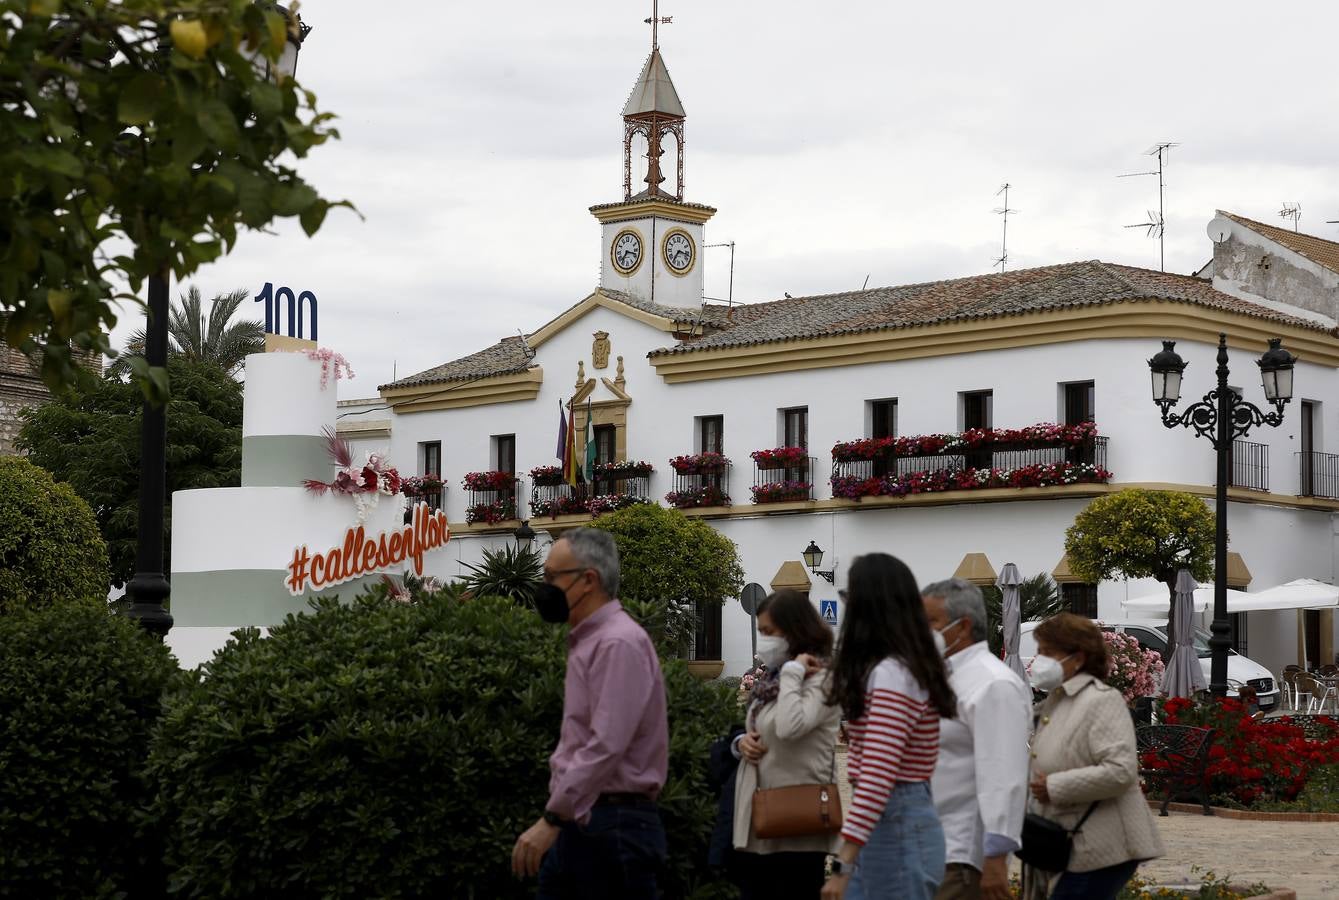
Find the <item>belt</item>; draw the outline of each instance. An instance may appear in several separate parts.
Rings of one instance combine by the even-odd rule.
[[[594,806],[617,805],[646,806],[654,806],[654,801],[649,797],[643,794],[631,792],[615,792],[600,794],[595,802]]]

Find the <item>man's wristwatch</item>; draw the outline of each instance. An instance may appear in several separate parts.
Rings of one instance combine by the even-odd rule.
[[[851,874],[845,868],[840,858],[834,857],[831,862],[830,867],[830,874],[834,876],[843,876]]]
[[[565,820],[557,814],[546,809],[542,815],[543,820],[547,823],[555,827],[561,827],[565,822]]]

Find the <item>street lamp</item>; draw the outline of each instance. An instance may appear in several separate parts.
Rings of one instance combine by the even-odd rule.
[[[802,553],[803,560],[813,573],[825,579],[830,583],[835,583],[835,568],[828,570],[819,570],[818,567],[822,562],[824,551],[812,540]]]
[[[528,520],[523,520],[520,524],[513,532],[514,539],[519,550],[523,552],[528,552],[532,547],[533,542],[538,535],[530,526]]]
[[[162,639],[173,626],[173,618],[165,607],[171,589],[164,572],[164,510],[166,498],[166,404],[146,399],[143,406],[135,573],[128,583],[126,592],[130,605],[127,615],[152,634]],[[145,361],[151,367],[166,367],[168,351],[168,268],[164,266],[148,277],[146,326],[144,348]],[[298,52],[310,28],[294,16],[296,32],[290,30],[283,52],[273,69],[267,63],[262,74],[268,80],[280,80],[295,76]],[[275,5],[275,9],[288,18],[287,8]]]
[[[1222,698],[1227,693],[1227,656],[1230,644],[1227,607],[1227,496],[1229,457],[1232,442],[1260,424],[1276,427],[1282,424],[1285,405],[1292,399],[1293,371],[1296,358],[1281,346],[1281,338],[1270,338],[1268,351],[1257,361],[1266,398],[1276,409],[1268,414],[1242,398],[1228,386],[1228,361],[1226,335],[1220,332],[1216,363],[1217,387],[1178,414],[1170,411],[1179,399],[1182,374],[1187,364],[1175,351],[1173,341],[1163,341],[1163,350],[1148,361],[1152,375],[1153,400],[1160,409],[1163,423],[1168,428],[1191,427],[1198,436],[1208,438],[1216,452],[1214,617],[1212,622],[1210,691]]]

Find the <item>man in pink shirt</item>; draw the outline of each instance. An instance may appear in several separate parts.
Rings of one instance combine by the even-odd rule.
[[[655,900],[656,872],[666,857],[665,835],[655,802],[667,776],[668,735],[664,684],[655,649],[645,631],[624,611],[617,599],[619,564],[616,543],[606,531],[581,527],[565,534],[551,547],[536,605],[542,617],[551,622],[570,622],[563,719],[558,745],[551,757],[550,794],[542,816],[518,838],[513,853],[513,872],[522,878],[539,873],[539,900]]]

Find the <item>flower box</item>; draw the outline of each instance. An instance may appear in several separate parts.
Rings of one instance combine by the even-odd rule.
[[[564,483],[564,474],[562,468],[558,466],[540,466],[529,471],[532,486],[554,486]]]
[[[406,497],[415,498],[436,494],[443,490],[445,484],[439,475],[429,473],[419,476],[409,476],[402,479],[401,484],[401,491]]]
[[[718,487],[714,485],[705,485],[667,493],[665,499],[672,507],[678,509],[718,506],[727,506],[731,504],[731,498]]]
[[[583,514],[589,512],[586,500],[581,497],[570,494],[564,494],[556,497],[537,500],[532,500],[530,504],[532,515],[536,517],[546,516],[555,517],[560,515]]]
[[[806,481],[782,481],[755,485],[751,486],[752,499],[755,504],[809,500],[813,484]]]
[[[973,451],[1025,450],[1061,446],[1080,446],[1092,443],[1099,435],[1094,421],[1070,425],[1040,423],[1017,429],[969,429],[957,434],[932,434],[887,438],[867,438],[835,444],[831,452],[834,463],[868,461],[891,454],[900,457],[952,455]]]
[[[594,516],[636,505],[653,502],[648,498],[631,494],[607,494],[594,496],[587,503],[588,510]]]
[[[617,461],[596,465],[593,470],[594,480],[614,480],[649,477],[654,472],[654,467],[649,462],[641,461]]]
[[[493,524],[503,521],[516,519],[516,509],[514,499],[504,499],[487,503],[478,503],[466,508],[466,524]]]
[[[675,472],[682,475],[719,474],[724,471],[730,464],[730,460],[719,453],[711,452],[706,452],[698,454],[677,456],[671,459],[670,464]]]
[[[770,470],[797,467],[807,465],[809,457],[807,449],[800,447],[780,447],[754,451],[750,454],[759,470]]]
[[[830,480],[834,498],[856,500],[870,496],[902,496],[913,494],[978,489],[1043,487],[1084,483],[1106,483],[1113,474],[1104,468],[1090,463],[1073,463],[1068,461],[1023,466],[1010,469],[990,468],[936,469],[895,475],[866,477],[851,475],[835,475]]]
[[[468,472],[461,481],[466,489],[473,491],[512,491],[517,481],[515,474],[511,472],[496,471]]]
[[[834,462],[844,462],[871,461],[877,458],[889,455],[893,452],[896,439],[889,437],[882,438],[867,438],[849,442],[839,442],[832,448],[832,458]]]

